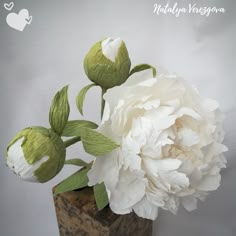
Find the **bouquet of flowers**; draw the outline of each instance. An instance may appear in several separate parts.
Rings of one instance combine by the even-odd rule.
[[[102,95],[101,104],[101,124],[86,120],[69,120],[70,107],[68,100],[68,85],[56,93],[51,105],[49,115],[50,128],[38,127],[25,128],[14,137],[7,148],[7,154],[6,161],[9,168],[24,180],[42,183],[48,181],[58,174],[65,164],[73,164],[79,166],[79,170],[64,180],[57,186],[55,194],[71,191],[89,186],[93,187],[97,208],[102,209],[109,204],[110,209],[116,214],[125,214],[133,211],[140,217],[155,220],[158,215],[158,207],[176,213],[181,203],[188,212],[196,209],[198,200],[204,200],[210,191],[216,190],[220,184],[221,177],[220,173],[221,169],[226,167],[226,160],[223,154],[228,149],[222,142],[225,134],[222,127],[223,115],[216,100],[202,98],[196,88],[187,83],[184,79],[172,74],[161,74],[152,66],[148,64],[142,64],[135,66],[131,69],[131,63],[125,43],[119,38],[108,38],[96,43],[89,51],[84,60],[84,69],[87,76],[92,83],[82,89],[75,100],[79,111],[83,116],[83,105],[86,93],[92,86],[100,86]],[[82,142],[84,151],[94,156],[94,160],[88,163],[80,159],[66,159],[66,148],[77,142]]]

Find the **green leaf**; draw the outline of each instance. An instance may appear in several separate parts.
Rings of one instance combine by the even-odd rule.
[[[107,206],[109,202],[107,194],[105,185],[103,184],[105,183],[100,183],[102,184],[97,184],[93,187],[94,193],[96,204],[98,209],[101,210],[106,206]]]
[[[84,168],[73,174],[61,182],[57,187],[55,191],[55,194],[58,194],[74,190],[82,188],[87,186],[88,184],[88,180],[87,173],[89,170],[91,166],[90,164],[89,167]]]
[[[83,127],[87,127],[93,129],[94,129],[98,127],[97,124],[94,123],[90,121],[84,120],[70,120],[72,121],[68,121],[63,131],[62,136],[68,137],[79,136],[80,136],[80,129]]]
[[[83,144],[84,148],[85,151],[90,154],[96,156],[102,156],[106,154],[119,147],[119,145],[117,144],[111,139],[98,132],[95,130],[88,128],[84,127],[82,128],[81,129],[81,140]]]
[[[73,165],[80,166],[86,166],[90,165],[81,159],[67,159],[69,160],[65,160],[65,164]]]
[[[98,85],[94,84],[91,84],[86,86],[79,92],[79,93],[76,99],[76,104],[79,111],[82,116],[83,114],[83,105],[85,97],[86,94],[91,87],[96,86]]]
[[[66,124],[67,123],[70,111],[70,108],[68,100],[68,85],[61,89],[63,90],[58,91],[54,97],[50,108],[49,119],[50,124],[53,131],[57,133],[59,135],[61,135]]]
[[[142,64],[135,66],[130,72],[129,76],[130,76],[135,73],[138,72],[149,69],[152,69],[153,73],[153,77],[157,76],[156,75],[156,71],[155,67],[152,66],[148,64]]]

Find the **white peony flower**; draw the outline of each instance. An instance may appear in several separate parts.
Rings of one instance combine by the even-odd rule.
[[[228,149],[222,143],[224,136],[222,126],[223,116],[216,101],[208,99],[202,99],[197,90],[182,79],[174,75],[160,75],[156,78],[152,78],[151,69],[134,74],[123,84],[108,90],[104,97],[106,104],[103,119],[98,131],[116,140],[120,144],[120,148],[113,151],[105,156],[96,158],[92,167],[88,174],[90,186],[104,181],[108,195],[110,207],[116,214],[124,214],[134,211],[138,216],[154,220],[158,216],[158,207],[176,213],[180,203],[189,211],[196,209],[198,199],[204,200],[209,191],[216,190],[220,184],[220,170],[225,167],[226,160],[223,154]]]
[[[41,127],[31,127],[23,130],[18,133],[9,145],[7,149],[7,153],[6,164],[13,172],[24,180],[34,182],[47,182],[57,174],[62,168],[64,164],[65,158],[65,149],[64,144],[60,137],[55,133],[51,130]]]

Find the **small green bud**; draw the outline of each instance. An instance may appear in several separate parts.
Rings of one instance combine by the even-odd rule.
[[[17,134],[9,145],[7,149],[7,155],[6,159],[8,167],[16,174],[20,176],[22,179],[33,182],[47,182],[60,172],[64,164],[66,150],[63,142],[61,138],[54,132],[45,128],[41,127],[30,127],[21,131]]]
[[[120,85],[126,81],[129,75],[131,63],[125,43],[119,38],[114,39],[108,38],[104,40],[97,42],[90,50],[86,56],[84,60],[84,66],[85,72],[90,80],[105,89],[107,89],[115,86]]]

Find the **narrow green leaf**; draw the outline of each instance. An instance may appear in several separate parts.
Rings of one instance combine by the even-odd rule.
[[[57,133],[59,135],[61,135],[66,124],[67,123],[70,111],[70,108],[68,100],[68,85],[61,89],[63,90],[58,91],[54,97],[50,108],[49,119],[50,124],[53,131]]]
[[[84,168],[73,174],[61,182],[57,187],[55,191],[55,194],[59,194],[61,193],[70,191],[82,188],[87,186],[88,184],[88,180],[87,173],[89,170],[91,165],[88,167]]]
[[[68,137],[79,136],[80,136],[80,129],[83,127],[87,127],[93,129],[94,129],[98,127],[97,124],[94,123],[90,121],[84,120],[70,120],[72,121],[68,121],[63,131],[62,136]]]
[[[98,85],[94,84],[91,84],[86,86],[79,92],[79,93],[76,99],[76,104],[79,111],[82,116],[83,114],[83,105],[85,97],[86,94],[91,87],[96,86]]]
[[[102,156],[106,154],[119,147],[119,145],[117,144],[111,139],[107,137],[95,130],[88,128],[84,127],[80,129],[81,136],[81,140],[83,144],[84,148],[85,151],[90,154],[96,156]]]
[[[102,184],[97,184],[93,187],[94,193],[96,204],[98,209],[101,210],[106,206],[107,206],[109,202],[107,194],[105,185],[103,184],[105,183],[100,183]]]
[[[65,164],[74,165],[79,166],[83,166],[81,167],[85,166],[88,166],[88,163],[87,163],[81,159],[67,159],[69,160],[65,160]]]
[[[130,72],[129,76],[130,76],[135,73],[138,72],[149,69],[152,69],[153,73],[153,77],[157,76],[156,75],[156,71],[155,67],[152,66],[148,64],[142,64],[135,66]]]

